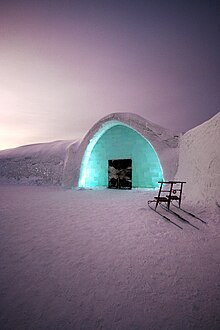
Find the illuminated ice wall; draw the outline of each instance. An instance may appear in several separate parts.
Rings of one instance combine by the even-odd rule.
[[[126,125],[120,123],[109,128],[104,132],[98,132],[99,135],[94,136],[88,145],[83,158],[81,166],[79,183],[79,187],[108,187],[108,160],[117,159],[132,159],[132,187],[137,188],[153,188],[158,187],[158,181],[163,180],[163,174],[159,159],[155,151],[150,143],[138,133],[134,130]]]

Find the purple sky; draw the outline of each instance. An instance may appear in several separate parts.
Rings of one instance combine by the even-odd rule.
[[[0,149],[26,144],[62,139],[71,139],[80,138],[102,117],[113,112],[133,112],[165,127],[180,131],[185,131],[203,122],[218,112],[220,107],[220,1],[214,1],[99,1],[69,1],[65,0],[41,1],[8,1],[0,5]]]

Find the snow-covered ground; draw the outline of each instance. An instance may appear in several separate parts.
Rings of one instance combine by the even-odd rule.
[[[198,230],[185,223],[175,220],[184,228],[182,230],[161,218],[147,207],[147,200],[155,196],[155,191],[75,190],[65,190],[56,186],[47,187],[14,185],[0,185],[0,329],[136,329],[201,329],[214,330],[220,329],[220,316],[219,312],[220,296],[220,238],[219,215],[216,210],[203,207],[197,209],[189,208],[209,223],[204,224],[198,220],[187,217],[193,224],[199,226]]]

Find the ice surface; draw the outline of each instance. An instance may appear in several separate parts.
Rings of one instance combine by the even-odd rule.
[[[188,217],[191,222],[198,226],[200,231],[175,219],[182,226],[183,230],[165,221],[147,207],[147,201],[155,195],[154,191],[77,190],[65,190],[60,187],[47,187],[12,185],[0,185],[0,330],[13,329],[19,330],[28,329],[137,329],[170,330],[185,329],[216,330],[220,328],[219,304],[220,290],[220,267],[219,240],[220,232],[219,221],[214,210],[203,207],[190,209],[209,223],[207,225]]]
[[[90,154],[91,150],[100,137],[108,130],[116,125],[125,125],[137,132],[147,140],[152,146],[156,152],[160,160],[161,165],[163,169],[163,175],[165,179],[174,179],[177,170],[179,150],[178,146],[179,142],[180,134],[164,128],[145,119],[135,114],[129,113],[113,113],[99,120],[89,131],[82,140],[77,150],[72,150],[72,146],[69,147],[65,160],[63,182],[63,186],[67,188],[78,185],[80,174],[81,163],[87,162],[87,157],[83,158],[86,153]]]

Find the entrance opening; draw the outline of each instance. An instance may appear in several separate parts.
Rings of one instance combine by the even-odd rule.
[[[118,159],[114,160],[108,160],[108,188],[115,189],[131,189],[132,187],[132,160],[130,159]]]

